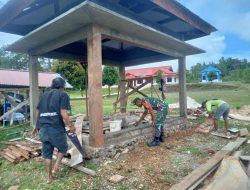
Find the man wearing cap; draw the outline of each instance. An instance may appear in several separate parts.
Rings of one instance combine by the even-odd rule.
[[[202,102],[202,108],[207,110],[209,117],[213,117],[214,123],[214,130],[217,130],[218,128],[218,120],[219,120],[221,116],[223,116],[225,129],[227,130],[228,128],[228,117],[230,110],[229,104],[222,100],[216,99],[212,99],[214,100],[206,100]]]
[[[51,183],[53,181],[53,177],[56,177],[59,173],[61,161],[63,157],[66,153],[68,148],[65,130],[65,122],[73,134],[76,129],[72,123],[68,115],[68,110],[70,110],[70,105],[69,96],[64,92],[65,82],[62,78],[58,77],[58,78],[53,79],[50,91],[44,93],[40,98],[39,103],[37,107],[37,121],[35,129],[33,129],[32,134],[33,136],[39,131],[40,140],[42,141],[42,155],[45,160],[45,164],[48,175],[48,183]],[[52,159],[54,148],[58,149],[57,158],[52,171]]]
[[[153,98],[152,97],[140,98],[136,97],[132,102],[133,104],[138,106],[139,107],[144,107],[144,112],[138,121],[136,122],[135,123],[136,126],[145,118],[148,113],[150,113],[152,122],[151,124],[154,128],[155,126],[155,136],[152,142],[148,143],[148,146],[152,147],[161,145],[159,143],[164,141],[164,130],[163,128],[165,119],[168,113],[168,103],[159,99]]]

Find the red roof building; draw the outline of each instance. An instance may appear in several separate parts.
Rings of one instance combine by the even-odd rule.
[[[10,70],[0,69],[0,88],[22,88],[29,87],[29,73],[28,71]],[[51,86],[51,83],[53,79],[57,77],[62,77],[57,73],[51,73],[39,72],[38,77],[38,86],[41,88],[46,88]],[[70,84],[66,82],[66,88],[72,88],[72,86]]]
[[[160,70],[162,73],[162,77],[165,79],[166,83],[178,83],[178,76],[176,72],[173,72],[173,70],[171,66],[164,66],[160,67],[144,68],[139,69],[127,70],[126,73],[126,79],[130,80],[134,80],[138,83],[136,84],[141,84],[143,81],[144,78],[145,80],[149,78],[156,78],[157,76],[157,74]]]

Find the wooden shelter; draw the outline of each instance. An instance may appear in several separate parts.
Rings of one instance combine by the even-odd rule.
[[[161,61],[179,59],[180,111],[180,115],[186,117],[186,80],[185,76],[186,66],[186,56],[205,52],[185,42],[185,41],[208,35],[216,29],[212,26],[174,0],[60,0],[10,0],[0,9],[0,31],[9,33],[22,35],[22,38],[7,48],[11,51],[28,53],[30,56],[30,99],[33,110],[32,118],[34,118],[35,107],[38,101],[37,60],[37,56],[60,59],[69,59],[87,62],[88,66],[88,85],[89,107],[90,133],[90,145],[94,147],[102,147],[104,144],[103,129],[103,125],[102,94],[102,64],[108,64],[116,66],[120,68],[120,75],[121,79],[125,79],[125,67],[130,66]],[[120,91],[122,97],[125,93],[125,83],[122,83]],[[122,113],[126,110],[121,109]]]

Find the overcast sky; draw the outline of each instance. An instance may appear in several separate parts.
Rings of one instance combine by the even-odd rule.
[[[209,36],[200,38],[195,40],[187,41],[191,44],[205,50],[206,53],[197,55],[187,56],[187,67],[189,70],[190,67],[198,62],[202,63],[205,62],[213,62],[217,63],[219,59],[223,56],[226,58],[230,57],[235,58],[241,58],[239,59],[247,58],[250,62],[250,0],[179,0],[179,2],[196,14],[209,23],[215,27],[218,31],[213,33]],[[2,33],[0,31],[0,46],[12,43],[17,40],[19,36]],[[147,67],[168,65],[172,65],[176,72],[178,66],[177,61],[169,61],[165,62],[143,65],[139,67]],[[0,8],[4,3],[8,0],[0,0]]]

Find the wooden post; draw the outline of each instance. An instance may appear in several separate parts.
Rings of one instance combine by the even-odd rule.
[[[102,43],[101,45],[102,36],[100,32],[99,28],[93,25],[94,26],[91,26],[88,32],[87,38],[88,52],[88,87],[89,107],[90,137],[89,142],[90,146],[97,147],[101,147],[104,145],[103,126],[103,110],[102,87],[102,47],[101,49]]]
[[[14,120],[15,116],[15,112],[14,111],[11,115],[10,124],[12,127]],[[14,102],[16,102],[16,96],[17,92],[15,90],[14,92]],[[12,110],[14,106],[11,104],[11,108]]]
[[[187,115],[187,103],[186,86],[186,62],[185,57],[181,57],[178,62],[179,72],[179,96],[180,112],[180,116],[186,117]]]
[[[120,84],[120,89],[118,89],[120,92],[121,101],[120,102],[120,107],[121,107],[120,109],[121,113],[126,113],[126,103],[127,99],[125,95],[126,94],[126,90],[124,89],[126,89],[125,84],[126,86],[125,77],[125,67],[121,66],[123,67],[119,67],[119,72],[121,81]]]
[[[33,128],[35,126],[36,122],[36,108],[38,104],[39,96],[38,79],[38,58],[33,56],[30,56],[29,63],[29,77],[30,95],[30,124]]]

